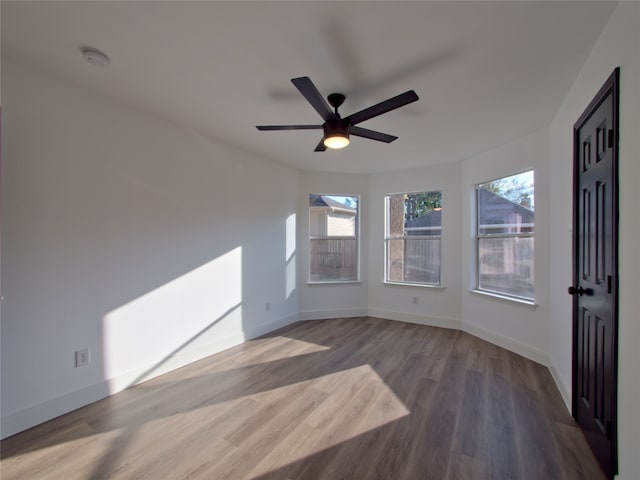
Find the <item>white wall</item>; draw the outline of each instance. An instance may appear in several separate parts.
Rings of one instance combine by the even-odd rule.
[[[460,302],[461,282],[460,275],[461,263],[460,256],[462,231],[460,195],[460,163],[454,163],[387,173],[370,175],[369,198],[369,291],[369,314],[373,316],[460,329],[462,312]],[[387,194],[427,191],[438,190],[442,192],[443,220],[441,250],[441,278],[442,288],[437,288],[384,284],[384,236],[385,232],[384,199]],[[413,304],[413,297],[418,297],[418,304]]]
[[[571,376],[571,298],[565,293],[572,280],[571,245],[572,200],[571,195],[572,173],[572,130],[575,122],[615,68],[621,66],[619,188],[620,213],[619,224],[619,378],[618,401],[619,479],[630,480],[640,478],[640,415],[637,410],[640,403],[640,320],[640,296],[637,291],[640,268],[640,216],[638,212],[640,173],[640,2],[622,2],[615,10],[597,42],[583,68],[551,124],[550,131],[550,168],[552,215],[551,220],[552,238],[550,254],[550,339],[549,352],[551,362],[570,388]]]
[[[461,195],[462,201],[462,288],[462,322],[465,330],[545,364],[547,363],[548,338],[548,246],[549,242],[548,139],[547,131],[544,130],[464,161],[462,165]],[[535,189],[535,269],[534,291],[536,308],[490,297],[471,292],[475,287],[475,267],[473,228],[475,189],[476,184],[524,171],[534,169]]]
[[[370,205],[368,197],[368,183],[366,175],[321,173],[305,172],[301,174],[298,204],[299,227],[298,248],[300,261],[298,270],[299,278],[298,284],[299,288],[300,319],[315,319],[367,315],[368,248],[367,239],[368,209]],[[351,195],[360,196],[359,214],[360,228],[360,282],[337,284],[309,284],[309,265],[308,261],[309,241],[309,196],[313,193],[318,194]],[[336,152],[327,152],[319,155],[319,162],[322,155],[332,155]]]
[[[157,374],[298,319],[299,304],[295,282],[296,258],[295,232],[299,174],[293,170],[220,145],[190,131],[3,60],[2,205],[2,433],[3,437]],[[74,350],[90,348],[91,365],[74,368]]]

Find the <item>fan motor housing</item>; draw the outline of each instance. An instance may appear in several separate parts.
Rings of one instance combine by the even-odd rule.
[[[341,119],[334,121],[330,121],[326,122],[323,126],[325,137],[329,137],[335,135],[346,136],[348,139],[349,133],[349,129],[350,125],[349,122]]]

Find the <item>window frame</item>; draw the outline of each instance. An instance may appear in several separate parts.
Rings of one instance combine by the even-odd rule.
[[[307,284],[312,285],[345,284],[361,283],[361,259],[360,236],[361,223],[360,219],[361,215],[361,196],[356,194],[332,193],[309,193],[307,196],[307,204],[308,220],[307,224],[308,232],[308,266]],[[353,198],[357,200],[355,220],[355,236],[343,235],[334,236],[328,235],[312,235],[311,226],[312,219],[311,212],[311,206],[308,201],[313,194],[322,197],[344,197]],[[356,279],[312,279],[312,240],[323,240],[325,239],[342,240],[356,240],[355,246],[356,252],[355,256],[356,266]]]
[[[419,240],[432,240],[437,238],[439,243],[438,252],[438,264],[437,268],[438,274],[438,282],[424,282],[404,280],[389,280],[389,245],[392,240],[405,239],[409,237],[406,233],[405,227],[403,225],[403,236],[390,236],[390,197],[397,195],[411,195],[436,193],[440,194],[440,205],[442,210],[442,199],[443,197],[441,188],[432,190],[425,190],[406,192],[387,193],[384,198],[384,237],[383,244],[384,256],[383,283],[389,285],[407,286],[429,288],[444,288],[442,282],[442,237],[443,227],[441,222],[439,235],[428,235],[430,236],[415,235],[409,236],[414,239]]]
[[[535,267],[534,270],[532,286],[533,288],[533,296],[529,297],[507,293],[503,291],[480,287],[480,244],[482,239],[517,238],[531,238],[533,243],[533,255],[532,262],[535,266],[535,209],[534,214],[532,232],[496,233],[480,233],[480,201],[479,197],[481,188],[480,186],[526,173],[531,172],[533,176],[533,197],[535,206],[535,169],[529,168],[518,172],[498,177],[488,180],[476,183],[474,189],[474,195],[475,213],[474,220],[475,230],[474,234],[475,254],[475,286],[472,292],[510,301],[535,306]],[[507,225],[505,224],[496,224],[499,225]]]

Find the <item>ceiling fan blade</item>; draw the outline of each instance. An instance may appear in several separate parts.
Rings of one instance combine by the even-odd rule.
[[[327,150],[326,144],[325,146],[324,144],[324,136],[316,147],[314,151],[315,152],[323,152]]]
[[[348,116],[344,120],[348,121],[351,125],[357,124],[390,111],[396,109],[413,102],[417,101],[419,98],[413,89],[397,96],[384,101]]]
[[[279,130],[310,130],[323,129],[323,125],[268,125],[264,126],[256,126],[257,129],[262,131]]]
[[[439,68],[454,60],[459,56],[461,51],[460,46],[453,45],[438,49],[433,49],[425,55],[414,59],[408,63],[399,66],[395,69],[384,72],[382,75],[375,77],[367,77],[367,79],[357,82],[353,81],[351,89],[344,92],[346,96],[353,100],[363,96],[368,93],[371,93],[405,80],[412,75],[423,72],[430,72]]]
[[[325,121],[329,121],[335,119],[335,114],[331,111],[329,106],[322,95],[319,92],[309,77],[299,77],[291,80],[293,84],[297,87],[300,92],[320,115]]]
[[[350,134],[353,135],[365,138],[379,141],[387,143],[390,143],[397,139],[398,137],[375,131],[363,128],[356,126],[351,126],[349,130]]]

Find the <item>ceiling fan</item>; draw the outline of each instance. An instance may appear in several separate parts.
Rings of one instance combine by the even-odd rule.
[[[325,122],[320,125],[272,125],[256,126],[258,130],[264,131],[271,130],[303,130],[320,129],[324,130],[323,138],[316,147],[314,151],[323,153],[327,148],[338,149],[349,145],[349,136],[352,135],[388,143],[397,139],[398,137],[360,127],[355,125],[418,100],[417,94],[412,90],[391,98],[343,118],[338,114],[338,108],[344,103],[345,95],[338,93],[331,93],[326,99],[334,109],[333,113],[309,77],[301,77],[290,80],[320,115]]]

